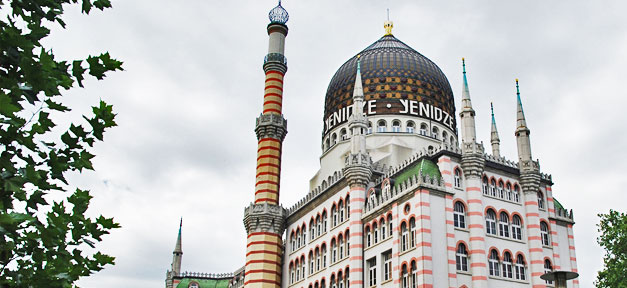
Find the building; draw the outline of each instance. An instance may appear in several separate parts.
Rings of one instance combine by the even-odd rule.
[[[517,162],[500,157],[500,140],[493,111],[490,137],[491,151],[487,151],[476,135],[475,113],[471,101],[465,63],[462,58],[463,83],[458,124],[454,96],[447,78],[435,63],[401,41],[392,34],[393,22],[384,22],[385,35],[345,62],[332,78],[326,94],[319,170],[310,181],[311,192],[287,210],[280,205],[279,194],[282,143],[287,131],[287,123],[282,112],[283,77],[287,71],[284,45],[288,31],[288,14],[280,4],[269,13],[269,49],[263,67],[266,75],[263,108],[255,129],[258,140],[258,152],[254,203],[245,209],[244,224],[248,235],[245,266],[232,275],[190,275],[181,273],[180,230],[172,266],[166,281],[166,287],[290,287],[297,288],[432,287],[550,287],[554,284],[540,279],[540,275],[553,270],[577,271],[573,232],[573,215],[552,197],[552,176],[540,172],[539,163],[532,158],[530,140],[517,79],[516,83],[517,113],[516,138],[519,158]],[[578,280],[570,280],[569,287],[578,287]]]

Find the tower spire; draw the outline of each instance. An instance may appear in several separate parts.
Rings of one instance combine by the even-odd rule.
[[[517,129],[521,127],[522,127],[526,128],[527,126],[522,104],[520,95],[519,82],[517,78],[516,80],[515,79],[516,83],[517,105]]]
[[[493,156],[498,157],[500,157],[500,141],[496,125],[496,123],[494,113],[493,104],[491,101],[491,114],[492,118],[491,129],[491,141]]]
[[[519,159],[521,163],[526,162],[532,161],[532,157],[530,145],[530,141],[529,134],[530,136],[530,131],[527,126],[521,99],[518,79],[516,79],[517,108],[517,126],[515,134],[517,141]]]
[[[460,115],[462,123],[462,141],[468,143],[476,143],[475,113],[472,107],[468,85],[466,73],[466,67],[464,58],[462,58],[463,76],[462,106],[462,111],[461,109]]]
[[[364,115],[363,110],[364,95],[361,75],[360,60],[360,54],[357,57],[357,68],[354,86],[353,97],[353,113],[350,118],[349,127],[352,131],[353,136],[351,142],[351,153],[355,154],[360,153],[366,153],[366,144],[365,135],[362,130],[367,129],[367,116]]]
[[[392,33],[393,25],[393,21],[390,21],[389,12],[389,7],[387,10],[387,19],[384,23],[384,27],[386,32],[385,32],[384,36],[393,35]]]

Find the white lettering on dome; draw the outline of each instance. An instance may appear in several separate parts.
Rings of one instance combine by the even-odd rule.
[[[450,114],[438,107],[429,104],[414,100],[398,99],[402,107],[398,114],[401,114],[417,116],[429,119],[434,121],[439,122],[453,130],[454,130],[454,118]],[[325,121],[324,135],[336,126],[346,121],[348,121],[353,112],[352,105],[340,109],[332,113]],[[366,115],[376,115],[377,100],[364,101],[364,110]]]

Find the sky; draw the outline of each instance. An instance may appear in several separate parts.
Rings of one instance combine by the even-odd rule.
[[[87,81],[84,89],[68,90],[64,100],[75,109],[63,121],[77,119],[101,98],[114,106],[118,126],[105,133],[105,141],[95,147],[94,171],[70,176],[73,185],[91,190],[94,196],[89,214],[112,216],[123,226],[104,238],[97,248],[116,257],[116,264],[78,282],[82,287],[162,287],[171,260],[181,216],[183,220],[183,270],[199,272],[231,272],[243,266],[245,257],[245,231],[242,221],[244,208],[253,200],[256,151],[255,118],[261,113],[264,79],[262,60],[267,51],[267,14],[276,1],[151,0],[113,1],[114,8],[85,16],[75,6],[67,9],[65,30],[56,27],[44,44],[54,50],[57,58],[70,60],[107,51],[123,62],[125,71],[112,73],[103,81]],[[291,15],[285,53],[289,63],[284,86],[284,113],[289,123],[283,151],[281,202],[287,208],[308,193],[309,180],[319,167],[324,96],[330,79],[342,63],[382,36],[387,7],[395,26],[394,35],[436,63],[449,79],[459,108],[461,93],[461,58],[465,56],[479,139],[489,146],[490,102],[494,102],[502,155],[511,160],[517,160],[515,137],[515,77],[520,79],[521,95],[531,135],[532,153],[540,162],[542,172],[554,175],[553,195],[566,207],[573,210],[576,223],[574,230],[581,287],[592,287],[596,273],[602,266],[602,249],[596,244],[598,215],[612,209],[625,212],[626,197],[621,188],[627,186],[627,156],[625,68],[627,64],[626,1],[457,1],[427,0],[409,1],[331,0],[303,1],[286,0],[282,3]]]

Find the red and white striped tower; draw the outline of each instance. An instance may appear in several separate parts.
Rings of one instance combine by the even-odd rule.
[[[574,272],[578,273],[576,255],[575,250],[574,235],[573,228],[572,224],[568,224],[567,228],[568,234],[568,239],[569,251],[570,261],[571,271]],[[574,288],[578,288],[579,286],[579,281],[578,279],[574,279],[573,281],[572,279],[572,287]]]
[[[372,173],[372,161],[366,150],[365,134],[368,126],[367,116],[363,113],[363,107],[364,97],[360,69],[360,61],[358,55],[357,60],[357,68],[353,96],[353,113],[350,118],[349,123],[349,128],[351,131],[351,152],[347,157],[345,163],[344,174],[349,183],[351,204],[349,213],[350,245],[349,271],[350,283],[351,288],[364,288],[363,251],[363,228],[362,217],[364,209],[366,187],[370,181]]]
[[[470,252],[470,265],[472,277],[472,288],[482,288],[487,287],[487,263],[485,243],[484,210],[481,187],[481,178],[483,171],[485,162],[483,145],[476,142],[475,116],[475,112],[472,108],[465,68],[465,62],[462,57],[463,65],[463,79],[464,83],[462,99],[462,110],[460,114],[462,125],[462,153],[461,164],[465,179],[468,204],[469,240]]]
[[[285,228],[286,210],[279,205],[279,194],[282,142],[287,132],[287,123],[282,114],[283,78],[287,68],[284,52],[285,38],[288,32],[286,24],[289,17],[287,12],[281,5],[280,0],[278,6],[269,12],[270,23],[267,27],[269,38],[269,49],[264,61],[263,68],[266,76],[264,93],[263,112],[257,119],[255,131],[258,139],[255,192],[255,201],[245,209],[244,222],[247,232],[247,247],[244,284],[246,288],[281,288],[282,235]]]
[[[544,274],[544,263],[543,250],[541,240],[540,223],[537,194],[539,190],[540,181],[539,166],[538,162],[532,160],[529,135],[530,131],[527,127],[519,91],[518,80],[516,78],[517,100],[517,126],[515,134],[517,141],[519,159],[520,181],[522,187],[527,227],[527,236],[529,251],[529,257],[528,257],[532,287],[545,287],[546,282],[539,277]]]

